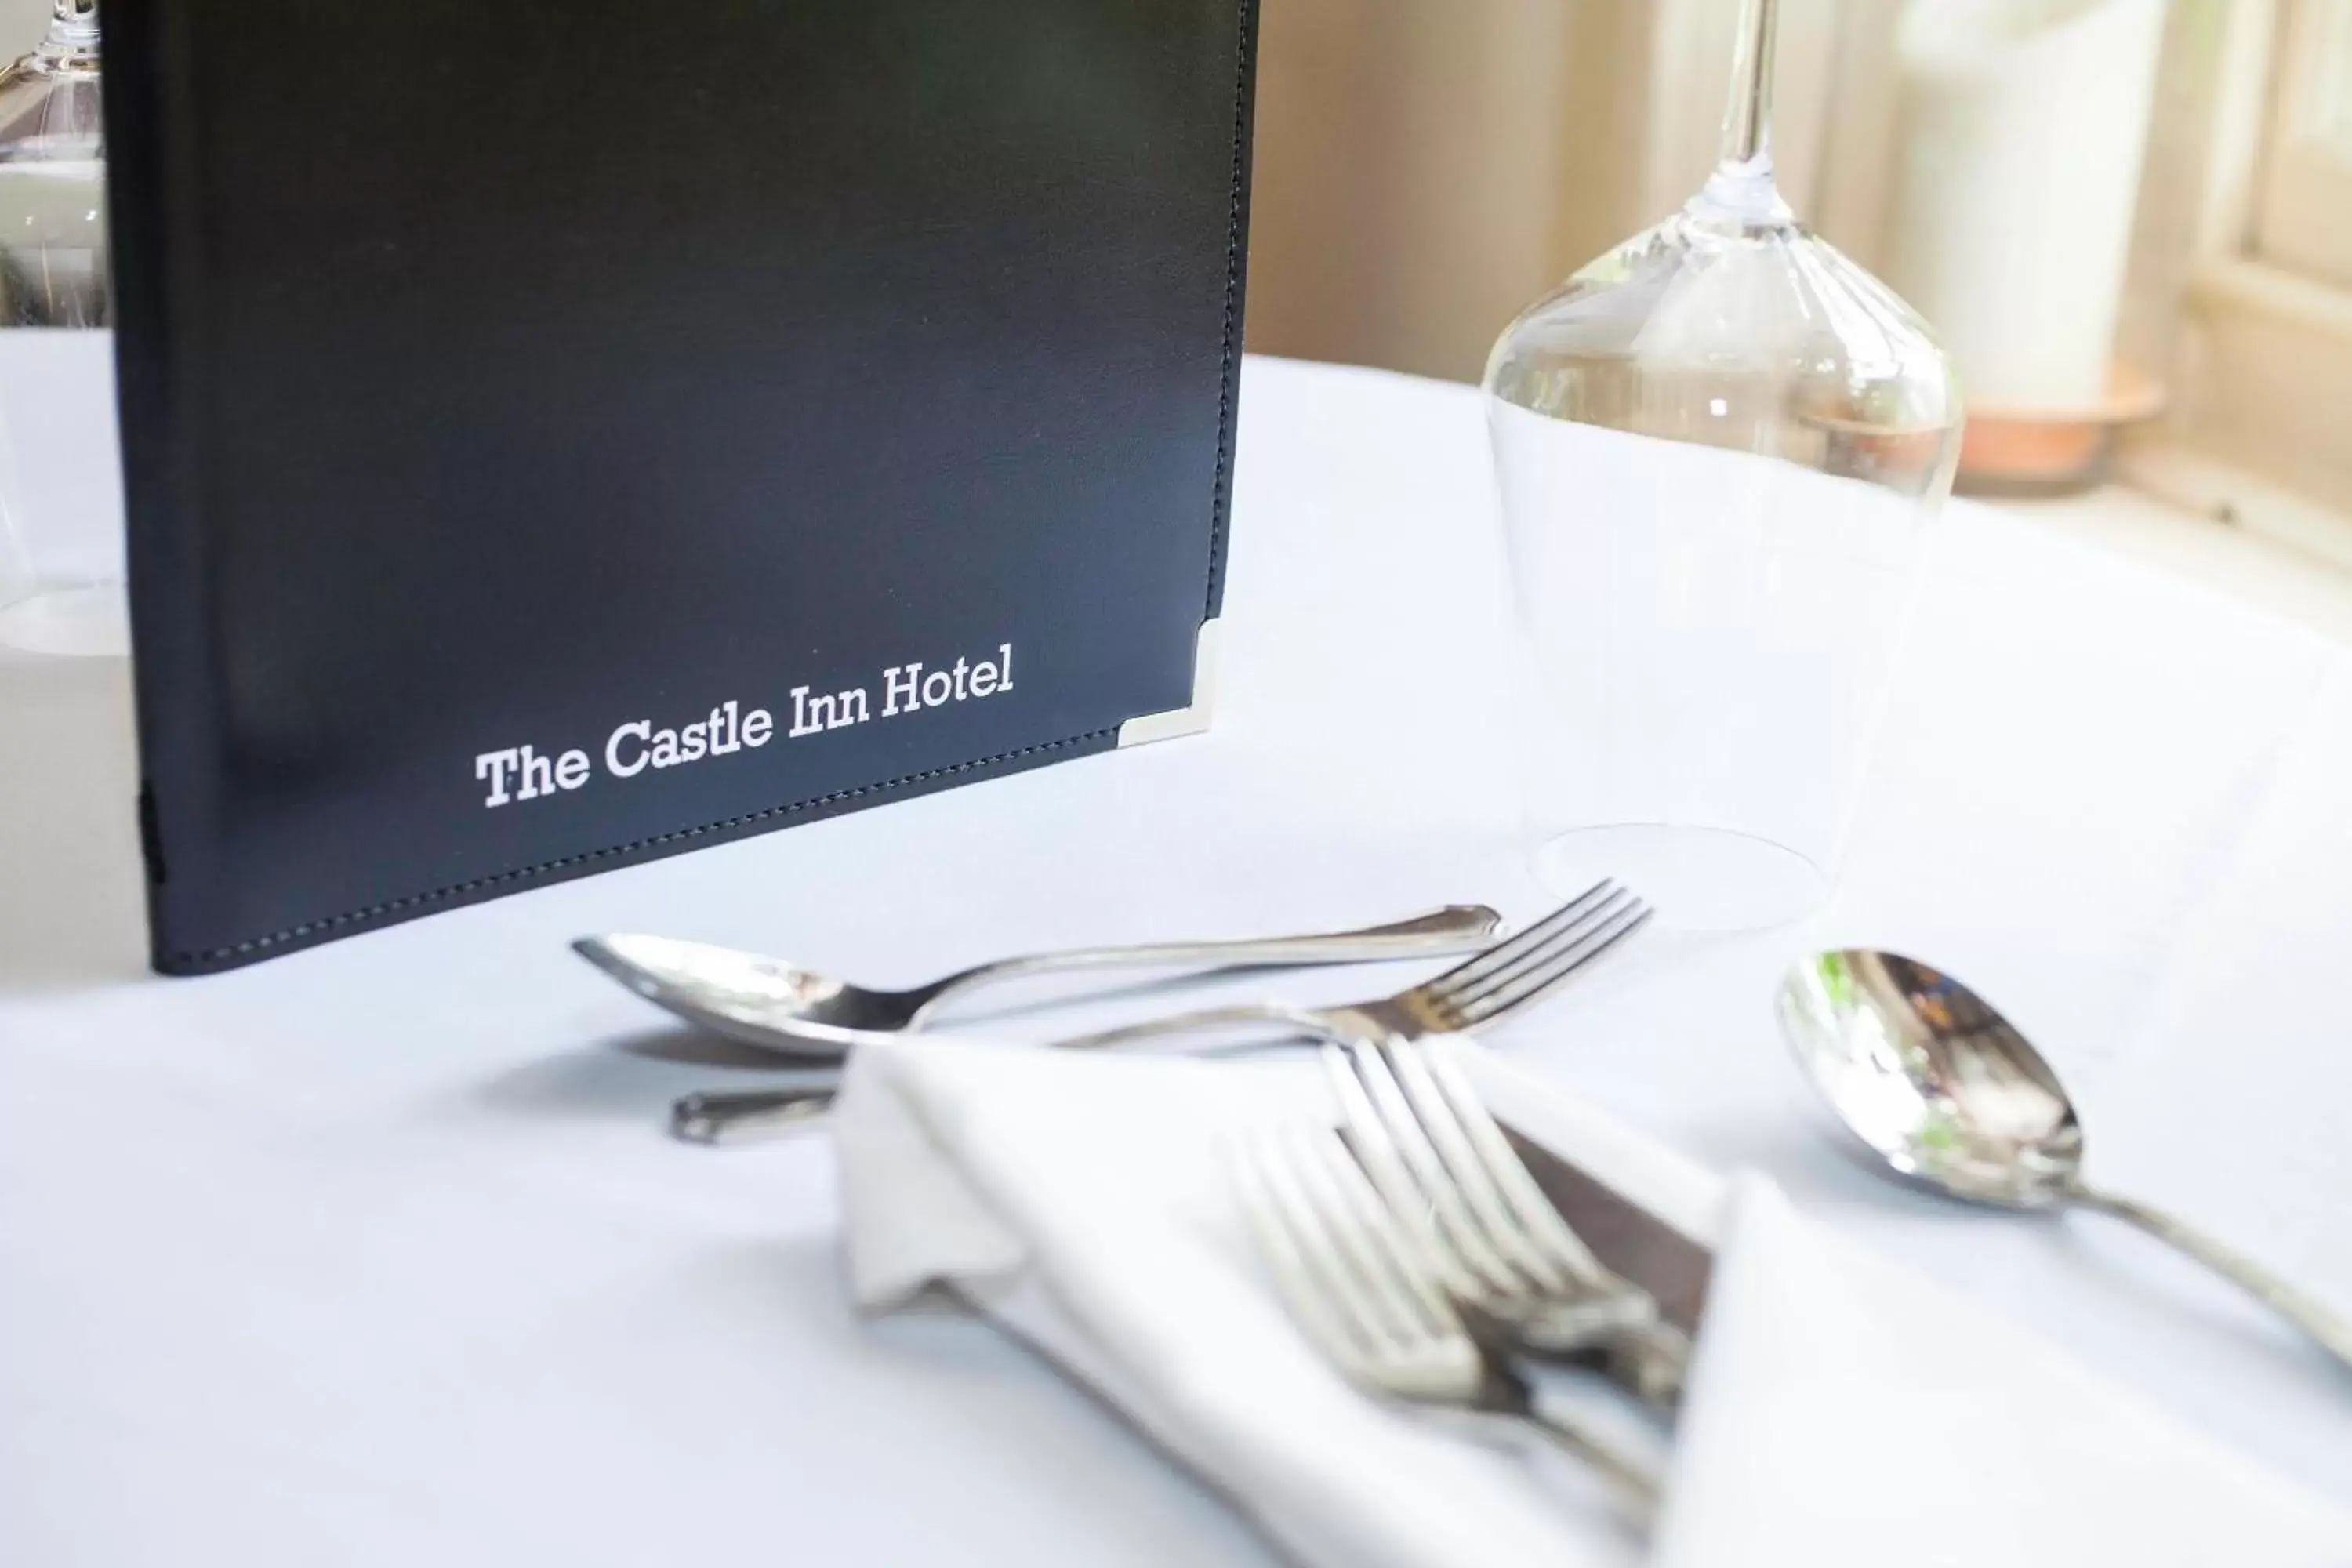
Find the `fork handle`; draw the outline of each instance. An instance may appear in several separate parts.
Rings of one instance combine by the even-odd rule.
[[[672,1134],[684,1142],[715,1145],[775,1136],[795,1127],[813,1124],[826,1114],[838,1091],[832,1086],[815,1086],[778,1090],[693,1093],[679,1099],[673,1106],[671,1122]]]
[[[1410,920],[1339,932],[1265,938],[1097,947],[1013,957],[979,965],[937,981],[919,993],[923,998],[915,1014],[917,1021],[947,998],[1006,980],[1053,973],[1102,969],[1375,962],[1472,951],[1488,945],[1502,924],[1500,913],[1485,905],[1453,905]]]
[[[682,1141],[710,1145],[751,1142],[818,1121],[828,1110],[836,1091],[830,1086],[807,1086],[782,1089],[694,1093],[674,1102],[670,1131]],[[1286,1034],[1328,1037],[1331,1026],[1308,1011],[1269,1005],[1245,1005],[1199,1011],[1054,1042],[1055,1048],[1095,1049],[1160,1037],[1176,1037],[1241,1025],[1278,1025]]]
[[[1273,1004],[1242,1004],[1182,1013],[1050,1042],[1057,1049],[1096,1049],[1250,1026],[1279,1026],[1286,1037],[1304,1036],[1316,1038],[1338,1038],[1331,1022],[1312,1010]]]
[[[1546,1410],[1539,1404],[1519,1418],[1526,1426],[1537,1431],[1572,1458],[1598,1470],[1633,1504],[1646,1511],[1656,1504],[1659,1489],[1657,1479],[1566,1413]]]

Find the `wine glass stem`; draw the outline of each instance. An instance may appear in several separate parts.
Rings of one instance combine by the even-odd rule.
[[[1778,0],[1743,0],[1731,91],[1723,129],[1721,160],[1727,165],[1746,166],[1769,155],[1770,119],[1777,27]]]

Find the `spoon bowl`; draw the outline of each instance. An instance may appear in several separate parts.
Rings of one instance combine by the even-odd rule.
[[[1843,1124],[1897,1174],[1974,1202],[2042,1210],[2063,1205],[2080,1180],[2084,1135],[2071,1103],[2052,1068],[2023,1036],[1967,987],[1925,963],[1889,952],[1850,951],[1819,954],[1790,972],[1778,999],[1781,1027],[1804,1070]]]

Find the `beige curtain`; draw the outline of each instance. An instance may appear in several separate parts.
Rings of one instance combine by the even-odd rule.
[[[36,45],[43,37],[53,8],[50,0],[0,0],[0,60],[13,59]]]
[[[1664,216],[1696,185],[1713,159],[1739,0],[1265,0],[1262,20],[1248,341],[1259,352],[1371,364],[1456,379],[1476,379],[1495,334],[1522,306],[1602,249]],[[1778,142],[1784,188],[1822,229],[1852,249],[1869,250],[1892,108],[1885,69],[1850,69],[1891,38],[1897,0],[1783,0]]]

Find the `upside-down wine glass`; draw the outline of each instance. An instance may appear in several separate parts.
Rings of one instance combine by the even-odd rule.
[[[1769,121],[1777,0],[1745,0],[1719,165],[1681,211],[1582,268],[1507,328],[1491,355],[1486,383],[1513,597],[1535,685],[1528,746],[1529,824],[1538,873],[1557,889],[1612,874],[1644,889],[1666,922],[1700,930],[1769,925],[1811,910],[1827,897],[1924,564],[1929,528],[1950,489],[1963,415],[1956,379],[1924,323],[1875,279],[1798,223],[1773,184]]]

